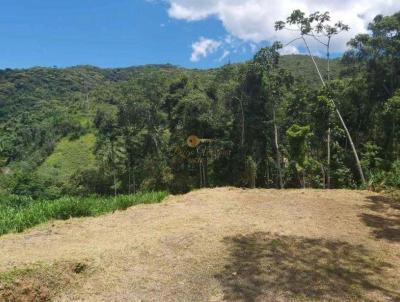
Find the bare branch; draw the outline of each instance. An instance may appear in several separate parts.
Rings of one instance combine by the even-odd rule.
[[[284,47],[285,47],[298,40],[302,39],[302,37],[297,37],[299,38],[296,38],[285,44]]]
[[[307,36],[311,37],[321,44],[325,46],[328,46],[328,44],[324,42],[319,39],[313,34],[307,34]]]

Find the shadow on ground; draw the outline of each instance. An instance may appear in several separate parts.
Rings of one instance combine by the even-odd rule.
[[[375,214],[365,213],[361,214],[360,216],[363,222],[369,227],[373,229],[372,232],[375,237],[379,239],[384,239],[396,242],[400,242],[400,202],[394,199],[388,197],[382,196],[367,196],[368,203],[366,207],[370,210],[375,212]]]
[[[223,288],[225,301],[289,301],[298,299],[303,301],[373,301],[378,297],[388,301],[400,301],[400,294],[381,287],[384,270],[391,265],[375,259],[363,246],[355,246],[345,242],[300,237],[275,235],[268,233],[256,233],[248,235],[224,238],[230,252],[228,262],[223,271],[216,276]]]

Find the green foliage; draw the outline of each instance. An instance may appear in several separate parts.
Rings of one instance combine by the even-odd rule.
[[[308,141],[312,134],[309,125],[305,126],[301,126],[294,123],[286,132],[288,137],[289,146],[289,150],[291,157],[295,164],[297,171],[301,171],[304,170],[306,163],[307,155]]]
[[[13,174],[8,177],[5,181],[7,189],[10,194],[22,196],[29,196],[33,198],[37,198],[44,195],[44,191],[45,189],[43,184],[37,179],[36,175],[32,172],[21,170],[23,171],[17,171]]]
[[[387,175],[385,184],[390,187],[399,188],[400,186],[400,160],[395,160],[397,161],[394,161],[388,174]]]
[[[380,169],[383,161],[383,159],[379,157],[379,156],[381,152],[381,148],[378,146],[369,142],[368,143],[364,145],[364,149],[362,153],[362,166],[367,170],[371,172],[375,170]]]
[[[22,199],[17,199],[16,204],[12,200],[0,202],[0,235],[12,232],[21,232],[26,229],[53,219],[68,219],[72,217],[77,217],[96,216],[113,211],[126,209],[131,206],[138,204],[148,204],[161,202],[167,196],[167,192],[153,192],[149,193],[140,193],[133,195],[121,195],[115,198],[88,197],[84,198],[68,197],[64,197],[60,199],[51,201],[43,200],[32,202],[26,202]]]
[[[83,168],[76,171],[71,177],[69,181],[70,192],[76,195],[87,195],[96,194],[107,195],[112,193],[111,189],[112,187],[112,180],[110,176],[103,172],[98,168]]]
[[[251,156],[248,156],[246,160],[245,167],[245,175],[246,183],[249,188],[255,188],[256,183],[257,169],[257,165],[256,163]]]
[[[317,169],[318,163],[314,160],[312,158],[309,153],[309,142],[312,135],[310,126],[301,126],[297,124],[293,124],[286,132],[289,146],[289,153],[291,160],[291,164],[297,172],[299,181],[303,188],[306,187],[307,178],[306,175],[311,172],[311,175],[315,175]],[[315,179],[312,179],[312,182],[315,182]]]
[[[53,152],[37,169],[36,176],[49,187],[53,187],[57,186],[61,188],[67,188],[70,178],[79,170],[84,166],[87,170],[96,167],[96,162],[94,154],[93,154],[95,142],[95,136],[92,134],[87,134],[77,139],[72,139],[64,138],[58,143]]]
[[[400,154],[399,103],[400,80],[399,31],[399,12],[391,16],[377,16],[370,25],[371,34],[357,35],[350,43],[350,49],[343,59],[330,60],[328,77],[328,61],[316,56],[315,61],[327,83],[323,89],[310,57],[300,55],[280,56],[279,51],[282,45],[277,43],[259,50],[251,61],[208,70],[189,70],[167,65],[152,65],[128,68],[106,69],[84,66],[63,69],[45,68],[0,71],[0,195],[30,196],[34,199],[53,199],[65,195],[110,195],[127,194],[141,190],[166,190],[176,193],[186,192],[196,187],[225,185],[275,187],[296,187],[300,186],[325,187],[330,179],[331,188],[349,187],[356,188],[360,181],[348,138],[335,111],[334,101],[341,112],[358,150],[366,173],[372,185],[397,186],[397,163]],[[331,38],[347,27],[343,23],[329,24],[329,13],[306,14],[296,10],[287,21],[277,23],[278,29],[291,25],[299,25],[303,35],[316,34]],[[186,140],[190,134],[205,140],[195,148],[188,148]]]
[[[308,56],[300,55],[285,55],[280,58],[280,66],[286,70],[289,70],[295,79],[303,81],[308,87],[312,87],[313,89],[317,89],[321,87],[319,77],[313,65],[311,60]],[[340,59],[332,59],[330,63],[330,73],[332,79],[337,79],[343,71],[344,66]],[[327,67],[326,60],[319,57],[314,57],[320,69],[322,74],[326,77],[327,73]]]
[[[371,174],[369,183],[370,187],[379,190],[395,188],[399,188],[400,186],[400,160],[395,160],[392,164],[389,170],[390,171],[378,170],[374,170]]]
[[[0,207],[6,207],[19,208],[24,207],[28,205],[34,201],[31,197],[23,195],[15,195],[7,194],[9,195],[0,196]]]

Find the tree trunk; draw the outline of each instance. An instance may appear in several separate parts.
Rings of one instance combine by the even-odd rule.
[[[130,162],[129,160],[128,167],[128,193],[130,196],[131,192],[131,171]]]
[[[328,38],[327,47],[327,72],[328,84],[330,81],[330,45],[331,37]]]
[[[327,136],[327,163],[326,180],[326,188],[329,189],[331,188],[331,177],[330,173],[331,151],[330,143],[331,139],[331,129],[329,126]]]
[[[202,187],[205,187],[205,177],[204,164],[204,160],[202,157],[201,162],[201,171],[202,175],[201,173],[202,181]]]
[[[116,172],[114,168],[113,174],[114,190],[114,196],[115,200],[117,196],[117,191],[116,176]]]
[[[320,165],[322,178],[323,180],[323,189],[326,189],[326,175],[323,164],[321,163]]]
[[[133,194],[136,194],[136,187],[135,178],[135,174],[133,171],[132,175],[133,179]]]
[[[304,188],[303,181],[303,177],[302,179],[300,171],[297,171],[297,175],[299,183],[301,188]]]
[[[199,168],[200,184],[200,188],[204,187],[203,186],[203,166],[202,159],[200,156],[199,161]]]
[[[245,121],[243,108],[242,101],[240,101],[241,107],[242,123],[241,139],[241,143],[242,147],[244,146],[245,134]]]
[[[283,189],[283,183],[281,165],[281,157],[279,149],[278,135],[278,131],[276,123],[276,118],[275,107],[273,107],[273,114],[274,132],[274,138],[276,153],[276,157],[278,170],[279,178],[279,183],[280,189]]]
[[[269,165],[269,161],[267,158],[266,163],[266,171],[267,183],[267,187],[269,187],[270,183],[270,178]]]
[[[244,146],[245,134],[245,123],[244,110],[242,100],[243,99],[235,97],[239,102],[240,103],[241,113],[241,144],[242,148]]]
[[[394,157],[397,160],[399,160],[398,141],[397,143],[396,132],[396,123],[395,118],[393,118],[392,125],[392,129],[393,145],[393,149]]]
[[[344,129],[346,133],[352,149],[356,162],[360,177],[364,186],[366,185],[366,182],[362,168],[356,149],[351,136],[347,127],[341,115],[339,110],[336,107],[336,111]]]
[[[207,151],[207,147],[206,149],[206,156],[204,158],[204,164],[203,168],[204,174],[204,186],[207,187],[208,187],[208,166]]]

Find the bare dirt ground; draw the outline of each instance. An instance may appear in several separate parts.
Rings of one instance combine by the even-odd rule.
[[[136,206],[127,210],[96,218],[74,219],[49,223],[20,234],[12,234],[0,237],[0,272],[41,264],[50,267],[45,280],[65,280],[55,293],[45,291],[45,299],[50,298],[55,301],[400,301],[400,204],[378,194],[366,191],[332,190],[245,190],[232,188],[198,190],[182,196],[171,196],[161,204]],[[25,291],[15,285],[7,291],[20,291],[19,301],[29,301],[29,296],[23,297]],[[60,263],[78,263],[72,269],[52,270],[53,266],[60,267]],[[86,272],[81,275],[77,268],[85,268]]]

